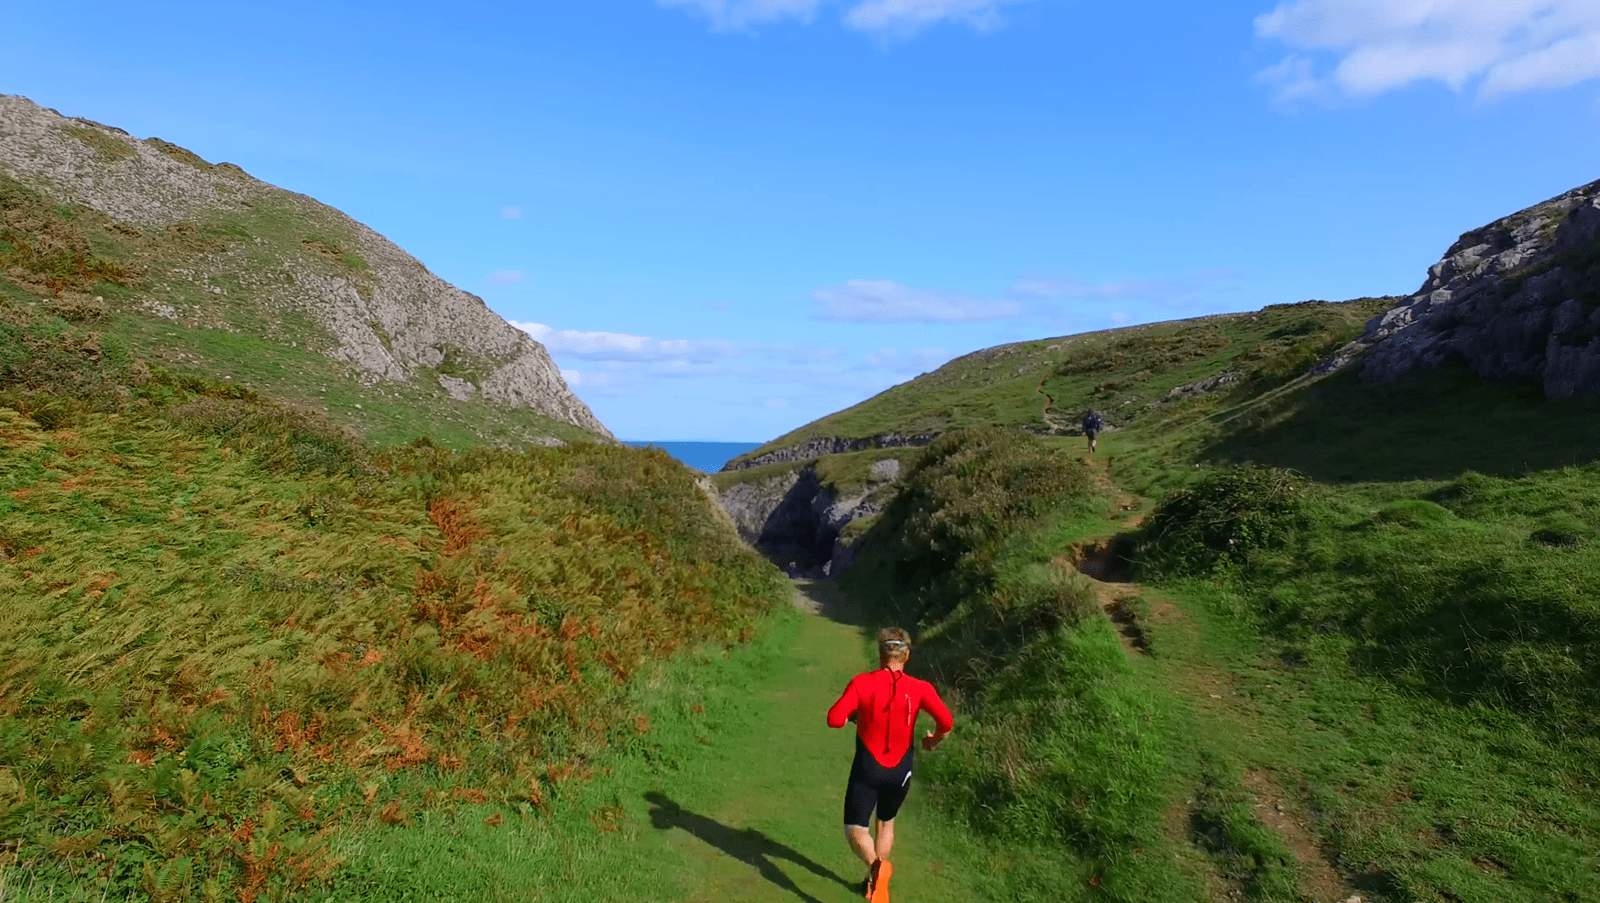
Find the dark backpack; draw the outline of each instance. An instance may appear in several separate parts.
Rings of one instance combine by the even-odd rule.
[[[1083,429],[1087,432],[1100,432],[1102,429],[1102,424],[1100,418],[1095,414],[1091,414],[1084,419]]]

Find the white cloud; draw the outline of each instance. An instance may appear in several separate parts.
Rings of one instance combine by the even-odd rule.
[[[715,29],[727,31],[744,29],[752,25],[788,18],[811,21],[822,0],[656,0],[660,5],[672,8],[684,8],[707,18]]]
[[[686,367],[692,362],[705,362],[739,354],[739,348],[734,342],[712,339],[691,340],[683,339],[658,339],[647,336],[598,331],[558,330],[541,323],[510,321],[512,325],[524,331],[545,346],[550,353],[601,361],[665,362]]]
[[[956,21],[965,23],[979,30],[986,30],[1000,24],[1000,6],[1028,0],[866,0],[847,12],[845,22],[852,27],[868,31],[907,33],[944,21]]]
[[[484,281],[490,285],[500,287],[509,286],[523,282],[525,278],[524,273],[518,270],[504,270],[489,274]]]
[[[961,22],[982,31],[991,28],[1001,21],[999,11],[1002,6],[1031,0],[851,0],[843,17],[845,23],[855,29],[872,32],[908,34],[943,21]],[[661,6],[686,9],[709,20],[715,30],[738,31],[752,26],[784,19],[795,19],[804,22],[813,22],[818,11],[832,0],[656,0]]]
[[[789,402],[787,399],[769,398],[764,401],[765,406],[772,408],[785,408],[789,406]]]
[[[1600,76],[1600,3],[1590,0],[1429,0],[1420,3],[1391,0],[1287,0],[1254,21],[1257,33],[1304,50],[1327,52],[1339,59],[1330,72],[1317,75],[1312,58],[1294,53],[1257,76],[1277,89],[1279,101],[1290,102],[1336,93],[1354,96],[1368,96],[1419,81],[1434,80],[1460,91],[1476,79],[1480,96],[1490,97],[1518,91],[1562,87]]]
[[[916,289],[887,280],[851,280],[842,285],[822,288],[813,291],[814,315],[819,319],[844,322],[947,322],[1001,319],[1021,314],[1022,306],[1014,301],[986,300],[957,294]]]
[[[518,220],[522,218],[523,212],[521,208],[517,206],[506,206],[501,208],[501,215],[503,219],[510,220]]]

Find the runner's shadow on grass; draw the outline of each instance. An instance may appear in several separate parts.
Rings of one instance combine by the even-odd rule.
[[[856,889],[854,885],[809,858],[753,829],[736,829],[684,808],[664,794],[654,791],[644,794],[645,799],[652,805],[649,814],[655,828],[665,830],[679,828],[736,859],[752,866],[769,882],[808,903],[821,903],[816,898],[804,892],[780,870],[774,860],[787,860],[819,876],[852,890]]]

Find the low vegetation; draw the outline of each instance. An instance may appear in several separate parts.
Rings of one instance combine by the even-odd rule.
[[[886,512],[859,532],[865,542],[845,584],[877,606],[873,621],[917,625],[919,665],[958,699],[966,732],[959,743],[920,767],[945,810],[980,833],[1018,845],[1007,886],[1017,899],[1164,899],[1577,900],[1600,900],[1593,850],[1600,846],[1599,772],[1600,610],[1591,591],[1600,572],[1595,399],[1546,401],[1537,386],[1486,383],[1457,368],[1419,372],[1392,386],[1366,385],[1350,374],[1312,382],[1295,377],[1350,333],[1327,327],[1334,304],[1264,310],[1269,332],[1247,343],[1225,318],[1112,337],[1049,380],[1112,372],[1120,386],[1089,390],[1158,397],[1101,442],[1106,472],[1081,466],[1082,440],[954,430],[931,445]],[[1142,588],[1093,590],[1070,566],[1082,548],[1111,541],[1110,488],[1099,472],[1158,501],[1146,523],[1110,545]],[[1200,393],[1175,392],[1209,371],[1234,375]],[[1037,391],[1021,377],[1008,389],[1018,401]],[[942,390],[912,385],[902,395],[928,400]],[[1028,840],[1044,837],[1055,846],[1028,853]],[[1081,482],[1041,476],[1078,470]]]
[[[661,452],[587,444],[517,453],[484,449],[457,452],[426,442],[376,449],[324,417],[269,401],[232,383],[141,363],[115,337],[11,307],[0,327],[0,587],[8,601],[0,641],[0,885],[35,899],[286,900],[335,878],[355,835],[410,823],[443,806],[486,805],[535,818],[601,764],[605,752],[653,729],[632,681],[680,649],[748,641],[760,620],[787,596],[776,574],[715,521],[689,473]]]
[[[846,588],[871,605],[874,622],[903,624],[917,635],[913,669],[944,686],[961,716],[961,740],[919,768],[933,783],[943,809],[989,838],[1023,851],[1003,880],[1017,899],[1059,899],[1092,889],[1118,900],[1166,899],[1187,881],[1160,852],[1164,760],[1160,709],[1130,681],[1130,666],[1100,610],[1092,584],[1056,555],[1074,537],[1104,521],[1110,502],[1087,465],[1049,450],[1022,432],[989,429],[954,431],[935,441],[907,478],[903,490],[866,535],[860,557],[845,576]]]

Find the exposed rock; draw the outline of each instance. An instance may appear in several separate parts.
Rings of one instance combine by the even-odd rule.
[[[309,198],[257,181],[232,164],[215,165],[160,139],[140,140],[102,124],[67,118],[22,98],[0,95],[0,172],[63,204],[91,207],[131,229],[192,235],[211,222],[291,224],[295,234],[256,234],[197,245],[194,261],[172,270],[169,277],[189,282],[209,297],[228,295],[253,308],[255,317],[227,307],[214,310],[165,296],[139,299],[131,306],[174,320],[208,328],[254,331],[267,319],[293,313],[317,322],[326,336],[295,336],[329,357],[353,365],[363,382],[437,383],[458,401],[477,395],[506,406],[523,408],[609,437],[607,430],[569,389],[543,346],[487,308],[482,300],[447,283],[387,239],[340,212]]]
[[[746,459],[730,461],[722,468],[723,472],[747,469],[773,463],[810,461],[824,456],[873,448],[885,448],[923,446],[932,442],[939,434],[935,432],[908,434],[892,432],[872,437],[851,439],[832,437],[815,439]]]
[[[871,484],[854,488],[849,496],[839,497],[836,488],[821,484],[814,463],[760,480],[751,480],[729,486],[720,492],[719,503],[733,522],[742,539],[779,563],[795,562],[801,574],[823,577],[837,576],[854,558],[856,544],[840,540],[845,528],[855,520],[877,516],[893,495],[900,468],[898,459],[887,459],[874,463]]]
[[[1557,398],[1600,391],[1600,182],[1595,182],[1463,235],[1431,270],[1420,291],[1368,323],[1365,335],[1317,367],[1314,373],[1326,373],[1350,363],[1365,350],[1363,378],[1374,381],[1395,381],[1418,366],[1436,366],[1452,360],[1463,361],[1482,377],[1492,380],[1540,380],[1548,397]]]
[[[439,383],[453,399],[462,401],[470,399],[476,393],[476,387],[470,382],[443,374],[439,374],[437,378]]]
[[[898,479],[902,469],[901,462],[894,457],[873,462],[869,469],[869,479],[875,482],[891,482]]]
[[[1232,370],[1224,370],[1208,378],[1195,383],[1175,387],[1169,391],[1164,400],[1169,401],[1177,401],[1204,395],[1225,387],[1237,381],[1239,377],[1238,373]]]

